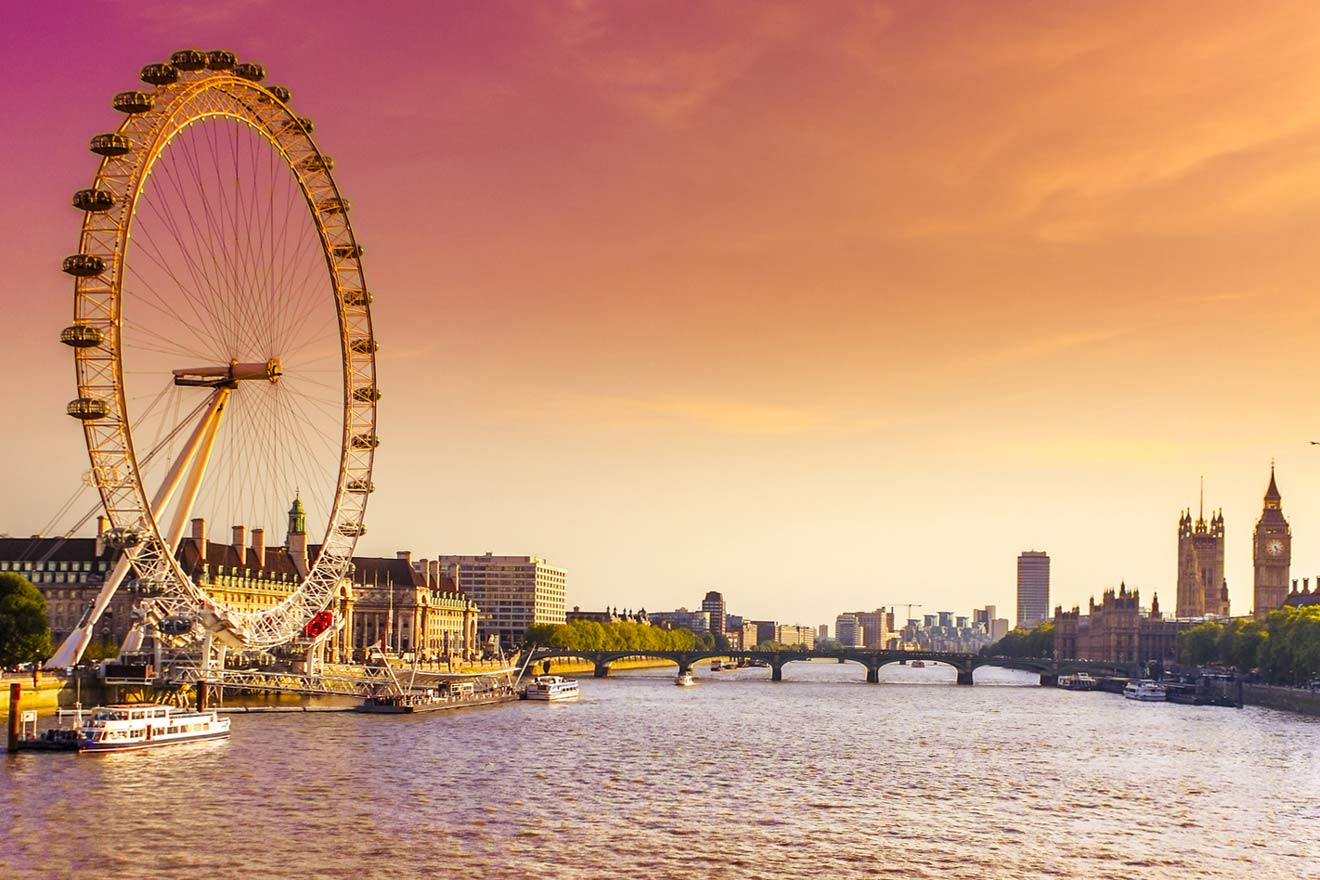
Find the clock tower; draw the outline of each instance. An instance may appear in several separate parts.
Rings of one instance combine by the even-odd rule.
[[[1264,498],[1263,512],[1255,528],[1253,546],[1254,579],[1253,596],[1254,615],[1259,619],[1264,618],[1270,611],[1281,608],[1287,596],[1291,553],[1291,530],[1281,511],[1281,496],[1277,487],[1272,463],[1270,482]]]

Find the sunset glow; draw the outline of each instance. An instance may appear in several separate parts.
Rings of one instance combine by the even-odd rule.
[[[5,158],[5,401],[9,412],[0,531],[25,536],[50,520],[88,468],[81,433],[62,411],[75,386],[57,333],[70,319],[71,286],[58,264],[76,246],[79,218],[68,197],[94,174],[86,139],[119,123],[109,102],[142,65],[194,44],[261,61],[311,119],[351,203],[373,291],[383,400],[367,554],[536,554],[568,570],[568,605],[694,606],[714,588],[741,614],[817,625],[848,609],[921,601],[928,611],[994,602],[1011,617],[1017,553],[1035,547],[1051,554],[1053,604],[1076,605],[1121,581],[1173,604],[1178,513],[1199,503],[1224,511],[1232,613],[1251,608],[1251,532],[1275,460],[1296,577],[1320,575],[1320,431],[1312,405],[1320,314],[1320,5],[1280,2],[1267,13],[1241,4],[829,3],[393,3],[388,17],[363,4],[30,4],[5,10]]]

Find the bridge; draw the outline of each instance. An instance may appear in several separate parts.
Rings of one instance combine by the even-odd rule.
[[[906,664],[917,660],[951,666],[957,671],[957,684],[969,686],[974,683],[974,672],[978,667],[989,666],[1026,671],[1038,674],[1042,685],[1054,685],[1060,675],[1081,672],[1102,675],[1137,677],[1142,673],[1139,664],[1111,663],[1094,661],[999,657],[953,652],[852,649],[790,651],[730,651],[710,650],[664,651],[639,649],[590,651],[549,647],[538,647],[533,650],[532,665],[543,664],[548,670],[550,661],[576,659],[592,663],[594,677],[603,678],[609,675],[612,664],[622,660],[643,659],[663,660],[676,664],[680,673],[690,671],[694,665],[704,660],[760,661],[770,667],[772,681],[783,681],[783,668],[790,662],[829,659],[860,664],[865,667],[867,683],[879,683],[879,669],[893,663]]]

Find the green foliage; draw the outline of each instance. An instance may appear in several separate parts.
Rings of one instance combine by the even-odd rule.
[[[116,658],[119,653],[119,645],[112,639],[92,641],[85,650],[84,660],[97,661]]]
[[[791,646],[780,643],[776,641],[766,640],[757,644],[753,649],[757,651],[779,652],[786,651],[805,652],[808,650],[806,646],[801,644]]]
[[[1303,683],[1320,677],[1320,605],[1300,608],[1287,607],[1271,612],[1265,621],[1237,619],[1224,622],[1208,621],[1179,633],[1179,657],[1182,662],[1198,665],[1217,665],[1234,668],[1244,673],[1256,670],[1269,682],[1279,684]]]
[[[984,649],[982,653],[988,656],[995,656],[1021,658],[1052,658],[1054,653],[1054,623],[1048,620],[1029,630],[1020,627],[1011,631],[1000,640]]]
[[[699,644],[698,637],[687,629],[667,630],[631,621],[616,621],[603,624],[595,621],[577,620],[564,625],[538,625],[528,628],[528,641],[538,645],[581,651],[619,651],[623,650],[652,651],[690,650]],[[713,644],[709,633],[703,633],[707,638],[704,644]]]
[[[14,572],[0,572],[0,665],[11,665],[46,659],[52,651],[44,596],[25,578]]]
[[[1218,663],[1220,659],[1220,641],[1225,629],[1223,625],[1216,621],[1207,621],[1178,633],[1178,651],[1180,659],[1184,662],[1196,665],[1208,665]]]

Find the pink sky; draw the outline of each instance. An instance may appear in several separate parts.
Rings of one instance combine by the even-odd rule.
[[[535,553],[569,569],[570,604],[671,608],[721,588],[735,612],[817,624],[842,611],[917,600],[929,611],[992,603],[1012,614],[1016,553],[1032,547],[1052,553],[1055,601],[1079,604],[1122,579],[1173,604],[1177,512],[1195,503],[1199,476],[1227,519],[1229,588],[1236,613],[1251,605],[1250,536],[1273,457],[1294,535],[1294,576],[1320,575],[1320,418],[1311,413],[1320,257],[1320,6],[1279,3],[1267,16],[1240,4],[306,3],[173,3],[36,4],[6,11],[3,239],[7,242],[6,461],[0,531],[26,535],[45,524],[87,469],[78,427],[61,412],[74,391],[69,353],[54,340],[71,315],[70,288],[57,263],[76,246],[78,218],[67,198],[94,173],[86,138],[117,124],[110,96],[135,85],[137,68],[186,46],[230,48],[292,88],[350,199],[377,301],[383,437],[364,553]]]

